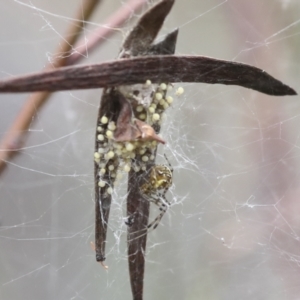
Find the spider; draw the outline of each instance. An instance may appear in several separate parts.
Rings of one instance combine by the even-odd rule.
[[[165,154],[164,156],[169,165],[156,165],[152,167],[150,173],[149,177],[148,182],[141,186],[141,191],[148,201],[152,202],[158,206],[160,211],[161,211],[159,215],[149,224],[148,223],[147,229],[153,227],[153,231],[159,224],[159,223],[166,212],[170,203],[166,198],[165,195],[172,184],[173,174],[173,169]]]

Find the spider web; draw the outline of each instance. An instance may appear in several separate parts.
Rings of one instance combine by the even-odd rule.
[[[174,169],[174,185],[166,196],[172,204],[157,228],[148,235],[145,282],[145,299],[300,299],[299,277],[300,269],[299,167],[300,162],[299,137],[300,116],[299,97],[272,97],[239,87],[201,84],[175,84],[184,87],[185,93],[179,97],[174,97],[174,104],[169,108],[161,134],[167,142],[166,146],[159,148],[158,163],[165,163],[163,153],[167,155]],[[29,130],[28,139],[19,156],[10,161],[0,180],[0,249],[1,271],[0,294],[2,299],[132,299],[127,265],[126,230],[126,184],[124,179],[115,190],[109,223],[107,254],[108,272],[95,262],[94,252],[89,245],[94,239],[93,156],[95,123],[101,90],[56,92],[45,107],[37,113]],[[225,0],[203,1],[177,1],[160,34],[165,34],[176,27],[180,28],[176,54],[195,54],[248,63],[263,69],[297,89],[300,72],[299,64],[300,2],[295,0]],[[0,78],[41,70],[53,56],[53,52],[81,1],[9,0],[0,9]],[[94,53],[86,53],[84,64],[110,60],[116,57],[124,35],[139,15],[133,14],[127,24]],[[0,95],[0,132],[2,137],[25,101],[26,95]],[[86,38],[93,29],[104,25],[103,20],[126,1],[105,1],[97,10],[84,32]],[[159,213],[155,204],[151,211],[150,221]]]

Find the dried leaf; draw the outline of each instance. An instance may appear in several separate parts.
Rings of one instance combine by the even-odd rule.
[[[120,57],[124,58],[141,55],[149,55],[149,50],[160,29],[161,28],[166,17],[170,11],[174,3],[174,0],[163,0],[158,3],[151,8],[143,15],[124,41]]]
[[[165,141],[156,134],[152,126],[138,119],[134,118],[131,105],[129,101],[120,93],[117,98],[121,106],[119,115],[117,119],[116,125],[116,129],[114,133],[114,140],[117,142],[133,142],[138,140],[141,141],[156,141],[165,145]]]
[[[144,141],[156,141],[160,143],[165,144],[165,141],[159,136],[156,133],[152,126],[140,120],[136,119],[135,122],[136,128],[138,129],[139,135],[135,138]]]
[[[246,64],[222,60],[201,56],[182,56],[165,55],[161,56],[154,56],[138,57],[113,61],[94,65],[61,68],[56,70],[13,78],[8,80],[0,81],[0,92],[19,92],[40,91],[45,90],[52,91],[94,88],[142,83],[149,79],[154,83],[167,82],[200,82],[214,84],[237,85],[256,90],[266,94],[275,96],[296,95],[295,90],[276,79],[261,69]]]

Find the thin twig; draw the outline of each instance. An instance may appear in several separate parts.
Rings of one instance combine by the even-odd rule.
[[[75,48],[82,49],[74,53],[67,60],[67,65],[72,65],[76,63],[83,57],[84,57],[86,52],[91,53],[96,47],[107,39],[111,35],[115,32],[114,29],[121,27],[124,23],[124,22],[128,20],[132,14],[137,13],[148,0],[129,0],[128,2],[121,6],[119,10],[117,11],[104,22],[105,25],[102,26],[98,29],[94,31],[91,35],[87,37],[87,43],[85,42]]]
[[[15,150],[20,148],[24,139],[24,133],[26,133],[32,121],[32,118],[43,105],[51,94],[51,91],[42,91],[30,95],[11,127],[6,134],[0,145],[0,173],[3,168],[7,159],[15,153]],[[67,53],[71,50],[81,31],[84,25],[84,21],[88,19],[94,10],[96,6],[100,1],[98,0],[85,0],[76,13],[74,20],[69,27],[64,37],[56,51],[55,59],[46,66],[45,70],[50,70],[54,68],[58,68],[66,65],[67,59],[66,57],[61,58],[60,53]]]

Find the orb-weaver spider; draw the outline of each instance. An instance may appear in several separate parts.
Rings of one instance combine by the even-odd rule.
[[[152,226],[154,230],[159,224],[159,223],[166,212],[170,203],[166,198],[165,195],[172,184],[173,174],[173,169],[165,154],[164,156],[169,165],[156,165],[151,168],[149,177],[147,182],[141,186],[141,191],[148,201],[152,202],[158,206],[161,212],[152,222],[148,224],[147,228],[150,229]]]

